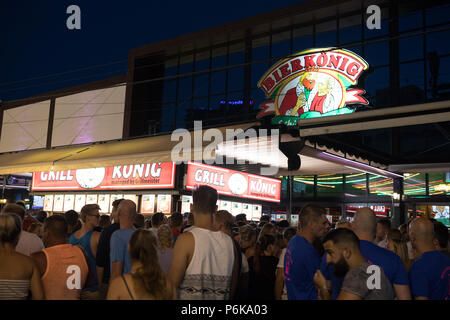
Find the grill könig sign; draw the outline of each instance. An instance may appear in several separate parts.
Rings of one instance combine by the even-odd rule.
[[[244,198],[275,202],[280,202],[281,190],[281,182],[280,180],[227,169],[193,162],[188,162],[186,189],[193,189],[200,185],[207,185],[213,187],[220,194]]]
[[[266,72],[258,83],[258,87],[263,90],[268,100],[260,106],[263,110],[258,114],[258,118],[275,113],[272,123],[277,124],[296,125],[299,119],[352,113],[355,109],[349,106],[353,104],[367,105],[368,101],[362,95],[365,91],[354,87],[361,75],[369,66],[366,61],[354,53],[345,49],[322,48],[306,50],[295,54],[291,57],[278,62]]]
[[[175,162],[170,162],[166,163],[151,163],[130,165],[84,169],[59,171],[33,172],[32,190],[37,191],[41,190],[50,191],[79,190],[115,190],[134,189],[173,188],[175,175]]]

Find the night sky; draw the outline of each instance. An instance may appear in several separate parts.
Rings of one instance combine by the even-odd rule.
[[[215,1],[198,0],[190,1],[139,1],[135,0],[121,1],[50,1],[46,0],[36,1],[15,1],[0,1],[0,34],[2,41],[0,48],[0,99],[6,101],[23,98],[50,91],[126,73],[128,52],[132,48],[171,38],[295,4],[302,1],[296,0],[279,0],[275,1],[239,0]],[[79,5],[81,12],[81,30],[67,30],[66,21],[69,16],[66,12],[67,7],[73,4]],[[104,66],[85,69],[97,65]],[[39,78],[28,81],[23,81],[31,78]],[[74,70],[79,71],[67,73]]]

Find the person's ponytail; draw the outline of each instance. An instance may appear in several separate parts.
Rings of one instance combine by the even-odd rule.
[[[171,293],[167,285],[167,280],[166,276],[160,267],[156,244],[156,238],[151,231],[141,229],[134,232],[130,240],[130,257],[132,261],[137,261],[141,264],[132,275],[134,279],[141,281],[146,292],[151,295],[154,299],[159,300],[171,299]]]

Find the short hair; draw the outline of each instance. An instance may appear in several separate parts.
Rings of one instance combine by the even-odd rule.
[[[45,211],[39,211],[37,214],[37,218],[36,218],[39,222],[44,223],[44,222],[47,217],[47,212]]]
[[[144,215],[143,215],[139,213],[135,215],[135,221],[134,221],[136,225],[140,228],[144,228],[145,226],[145,219]]]
[[[162,225],[158,228],[157,233],[158,243],[160,248],[172,248],[173,246],[174,239],[173,238],[173,234],[171,228],[167,225]]]
[[[262,215],[260,219],[260,222],[265,222],[263,221],[267,222],[270,222],[271,220],[271,216],[269,215]]]
[[[23,221],[25,217],[26,212],[25,208],[20,205],[12,203],[7,203],[3,208],[1,212],[3,213],[4,212],[14,213],[18,215],[22,220]]]
[[[303,228],[307,225],[312,221],[316,222],[322,215],[326,215],[326,213],[325,209],[319,206],[310,204],[305,206],[301,209],[301,210],[299,214],[299,228]]]
[[[152,226],[153,228],[157,228],[158,227],[163,223],[165,215],[161,212],[156,212],[158,213],[153,214],[151,218]]]
[[[378,223],[376,224],[381,224],[384,228],[389,229],[391,229],[391,222],[389,218],[382,218],[376,222]]]
[[[341,219],[337,221],[336,224],[336,228],[338,228],[342,225],[346,224],[350,224],[350,221],[346,219]]]
[[[289,227],[285,229],[283,233],[283,238],[288,241],[290,241],[291,238],[296,235],[297,231],[295,227]]]
[[[86,220],[86,217],[91,214],[95,211],[98,210],[98,211],[100,210],[100,206],[97,204],[88,204],[84,206],[83,206],[80,213],[80,217],[83,222],[87,221]]]
[[[233,227],[234,221],[234,217],[226,210],[219,210],[215,215],[216,220],[224,224],[225,229],[231,231]]]
[[[70,210],[66,212],[65,211],[64,215],[67,222],[69,226],[75,226],[77,223],[79,219],[79,214],[74,210]]]
[[[4,244],[8,243],[14,246],[17,245],[21,231],[22,227],[21,228],[22,222],[20,216],[13,212],[2,212],[0,215],[0,243]]]
[[[389,240],[390,239],[396,241],[402,241],[402,233],[397,229],[393,229],[392,227],[389,231],[387,236]]]
[[[16,205],[17,204],[21,206],[25,209],[26,209],[26,206],[24,201],[20,200],[16,201]]]
[[[290,225],[288,221],[286,220],[282,220],[280,221],[279,221],[277,225],[278,225],[278,227],[282,228],[286,228],[290,227]]]
[[[44,226],[44,230],[48,230],[49,231],[56,237],[60,239],[62,239],[66,237],[68,232],[68,224],[64,216],[58,215],[52,215],[45,220]]]
[[[112,207],[116,209],[117,209],[119,205],[124,199],[122,197],[121,199],[117,199],[112,202]]]
[[[102,228],[106,225],[111,222],[111,217],[109,215],[105,214],[104,214],[100,216],[99,225],[99,227],[103,227]]]
[[[183,223],[183,216],[180,212],[176,212],[171,215],[171,223],[173,227],[177,227],[182,225]]]
[[[437,222],[433,222],[434,232],[434,238],[438,240],[439,246],[443,248],[447,248],[448,246],[449,236],[449,232],[447,228],[442,222],[436,221]]]
[[[196,213],[205,214],[211,214],[215,213],[217,205],[218,195],[217,190],[209,186],[201,185],[193,191],[192,195],[193,197],[193,209]]]
[[[235,218],[236,221],[241,221],[246,222],[247,218],[246,220],[246,214],[244,213],[242,213],[235,216]]]
[[[332,243],[339,246],[342,245],[349,245],[354,247],[360,249],[360,240],[352,230],[344,228],[340,228],[332,230],[326,234],[322,242],[323,244],[329,241],[334,242]]]
[[[255,238],[256,240],[257,234],[257,230],[250,225],[247,225],[240,227],[239,230],[240,239],[243,241],[249,241],[253,238]]]

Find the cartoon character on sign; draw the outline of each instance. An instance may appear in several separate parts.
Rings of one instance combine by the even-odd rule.
[[[263,90],[268,100],[260,105],[262,111],[258,113],[257,118],[272,114],[276,115],[271,122],[275,124],[296,125],[299,119],[345,114],[354,112],[354,108],[349,105],[367,105],[368,101],[362,96],[366,91],[352,87],[358,83],[358,79],[364,71],[368,69],[368,64],[360,57],[347,49],[329,48],[321,48],[302,51],[278,62],[265,73],[258,83],[258,87]]]
[[[338,109],[343,95],[339,93],[342,91],[342,87],[339,82],[330,75],[326,73],[321,73],[315,68],[311,68],[306,71],[299,79],[297,86],[289,89],[289,83],[285,90],[282,89],[281,94],[285,91],[284,98],[278,111],[280,115],[299,117],[301,114],[312,111],[318,112],[322,114]]]

